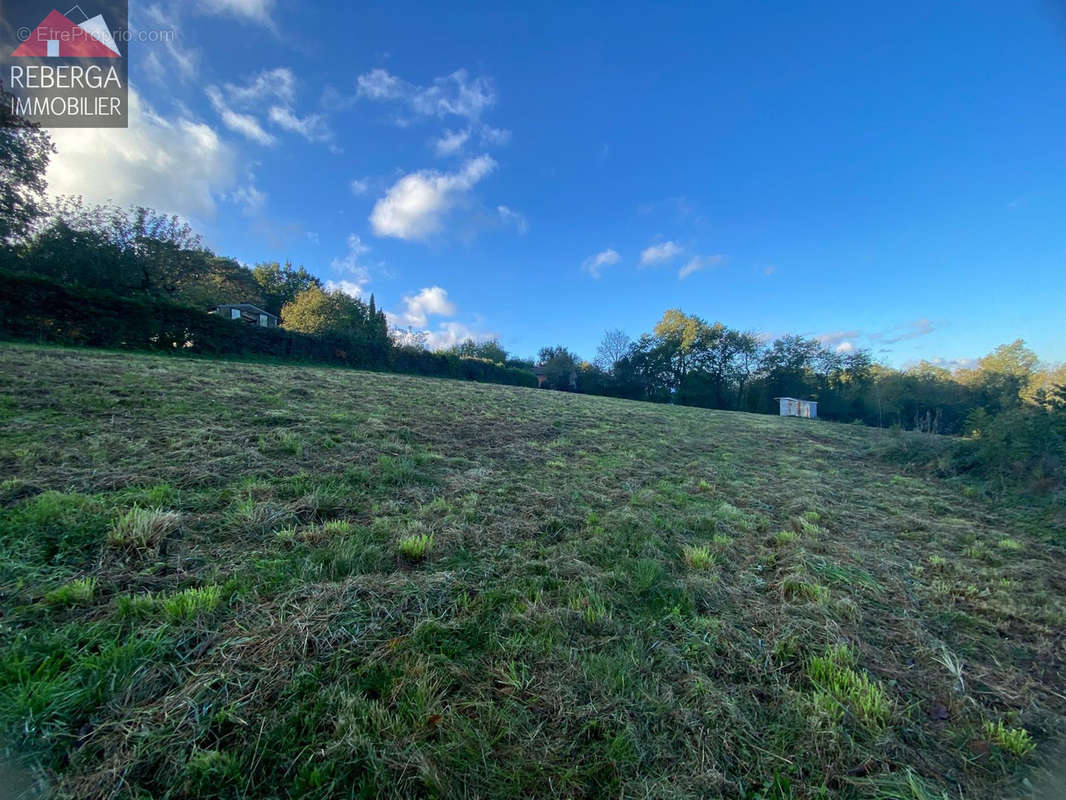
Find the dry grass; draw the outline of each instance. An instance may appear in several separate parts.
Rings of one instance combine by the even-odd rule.
[[[108,544],[120,548],[130,548],[138,550],[156,549],[170,533],[178,529],[181,523],[181,513],[167,512],[160,509],[144,509],[136,506],[123,515],[108,533]]]
[[[1062,785],[1043,765],[1062,749],[1066,711],[1066,568],[1062,533],[956,483],[902,476],[878,456],[879,432],[854,427],[383,374],[2,346],[0,363],[0,724],[34,776],[43,770],[58,797],[539,797],[948,798],[1011,797],[1031,774],[1036,785]]]

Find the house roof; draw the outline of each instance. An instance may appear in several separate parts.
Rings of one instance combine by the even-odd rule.
[[[255,314],[265,314],[276,319],[278,318],[277,315],[271,313],[250,303],[238,303],[236,304],[221,304],[216,306],[214,310],[236,308],[240,310]]]
[[[786,400],[805,403],[814,404],[816,405],[818,401],[810,400],[805,400],[797,398],[789,397],[776,397],[772,399],[779,400]]]

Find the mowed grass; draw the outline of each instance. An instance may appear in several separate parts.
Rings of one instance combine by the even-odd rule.
[[[1065,706],[1066,561],[1060,530],[1035,531],[1023,514],[931,477],[901,475],[877,454],[884,433],[857,427],[393,375],[2,345],[0,355],[0,721],[8,758],[58,797],[277,797],[978,798],[1011,796],[1063,751]]]

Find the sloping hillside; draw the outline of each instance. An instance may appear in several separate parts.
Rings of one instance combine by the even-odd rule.
[[[0,723],[27,763],[40,758],[51,792],[70,797],[521,797],[976,798],[1009,796],[1063,740],[1066,553],[1022,531],[1012,512],[936,479],[900,475],[874,452],[885,433],[858,427],[383,374],[2,346],[0,355]]]

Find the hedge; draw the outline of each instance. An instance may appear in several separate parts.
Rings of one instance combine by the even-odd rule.
[[[92,347],[156,351],[214,356],[252,356],[335,364],[364,369],[378,369],[417,374],[534,387],[538,384],[534,374],[481,360],[428,352],[376,346],[350,338],[313,336],[275,328],[264,328],[226,319],[196,309],[147,298],[130,298],[107,292],[64,285],[33,276],[0,270],[0,333],[14,339]]]

